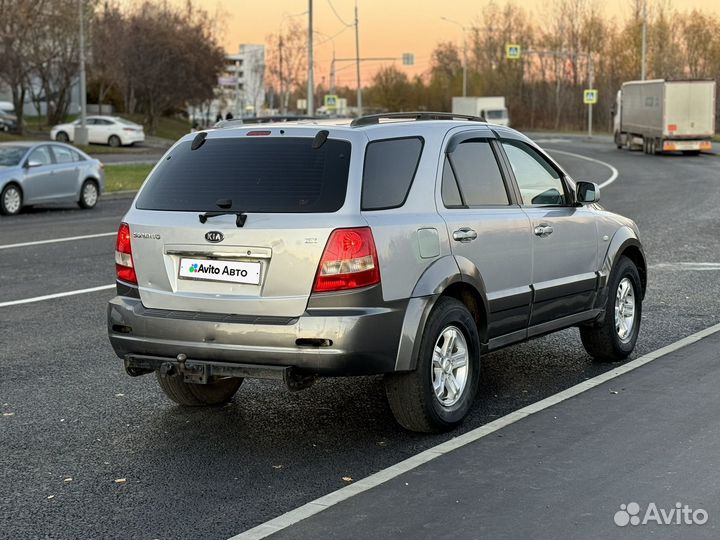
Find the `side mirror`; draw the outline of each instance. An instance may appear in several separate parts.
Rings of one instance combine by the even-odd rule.
[[[576,184],[576,201],[581,204],[591,204],[599,202],[600,198],[600,188],[596,183],[579,181]]]
[[[43,164],[42,162],[35,160],[28,160],[26,163],[26,168],[30,168],[42,166]]]

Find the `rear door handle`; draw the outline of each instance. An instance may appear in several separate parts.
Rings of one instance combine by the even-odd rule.
[[[540,237],[546,237],[553,233],[554,230],[553,227],[547,224],[541,224],[536,226],[534,230],[534,234]]]
[[[453,232],[453,239],[460,242],[469,242],[477,238],[477,232],[472,229],[468,227],[464,227],[460,229]]]

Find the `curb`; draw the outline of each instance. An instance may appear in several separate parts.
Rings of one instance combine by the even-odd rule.
[[[102,194],[102,199],[108,200],[126,198],[131,198],[136,195],[138,190],[123,190],[119,191],[106,192]]]

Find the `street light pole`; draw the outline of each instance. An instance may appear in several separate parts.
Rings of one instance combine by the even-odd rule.
[[[362,116],[362,110],[363,106],[362,101],[362,90],[360,72],[360,61],[359,38],[358,4],[356,0],[355,3],[355,12],[354,10],[355,18],[354,23],[355,23],[356,59],[356,69],[357,91],[357,103],[358,117]]]
[[[588,53],[588,84],[590,89],[593,89],[594,79],[594,69],[592,57],[591,53]],[[591,102],[588,106],[588,138],[592,138],[593,109],[593,105]]]
[[[646,80],[646,68],[647,28],[647,0],[643,0],[643,13],[642,34],[641,57],[641,80]]]
[[[314,70],[313,61],[313,0],[309,0],[308,15],[308,72],[307,95],[307,113],[310,117],[314,115],[314,79],[313,74]]]
[[[74,143],[84,145],[88,145],[88,137],[86,121],[87,112],[86,109],[86,84],[85,61],[85,47],[84,24],[84,17],[83,0],[78,0],[79,20],[79,75],[80,121],[80,125],[79,129],[75,130],[74,137]]]
[[[462,29],[463,35],[463,97],[467,97],[467,44],[466,27],[461,23],[452,19],[446,18],[448,17],[441,16],[441,19],[458,26]]]

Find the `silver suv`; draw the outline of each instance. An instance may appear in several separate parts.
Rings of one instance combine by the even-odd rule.
[[[586,350],[598,361],[620,361],[632,353],[637,339],[646,284],[646,262],[635,223],[601,208],[597,184],[573,181],[536,143],[512,129],[483,123],[477,118],[438,113],[365,116],[353,121],[283,123],[218,129],[188,135],[173,146],[152,171],[119,228],[116,251],[117,295],[108,305],[109,340],[131,376],[155,372],[161,387],[171,399],[184,406],[217,405],[230,400],[246,377],[282,379],[292,391],[306,388],[319,376],[385,374],[386,395],[397,421],[408,430],[425,431],[448,429],[460,423],[474,403],[483,354],[560,329],[578,326]]]

